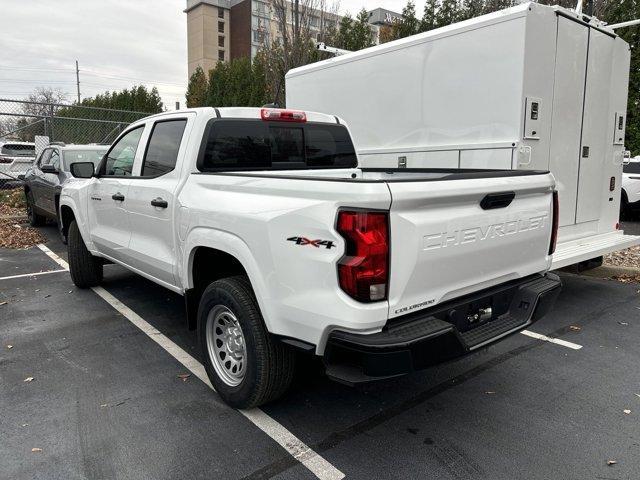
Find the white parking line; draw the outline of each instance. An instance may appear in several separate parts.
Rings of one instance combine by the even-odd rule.
[[[523,330],[521,333],[532,338],[552,343],[576,350],[583,348],[582,346],[574,343],[555,338],[549,337],[545,335],[534,332],[527,330]]]
[[[31,277],[43,275],[48,274],[63,272],[67,272],[66,268],[65,269],[57,270],[39,272],[33,273],[14,275],[12,276],[0,277],[0,281],[2,280],[6,280],[18,278]]]
[[[311,471],[320,480],[341,480],[345,475],[325,459],[319,455],[287,429],[259,408],[238,411],[275,441],[293,457]],[[93,291],[148,336],[209,387],[213,389],[203,365],[189,354],[102,287],[92,287]],[[59,265],[68,270],[68,263],[45,246],[39,243],[38,247]]]

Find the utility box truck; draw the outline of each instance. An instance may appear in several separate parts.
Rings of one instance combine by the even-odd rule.
[[[553,268],[571,265],[640,243],[640,237],[624,236],[618,227],[630,56],[629,45],[602,22],[567,9],[528,3],[424,33],[291,70],[285,77],[288,107],[332,112],[349,123],[361,165],[371,168],[437,168],[551,170],[556,179],[561,205],[558,247],[553,259]]]

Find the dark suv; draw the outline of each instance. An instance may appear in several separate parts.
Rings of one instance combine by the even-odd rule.
[[[47,218],[58,221],[58,202],[63,183],[73,178],[69,171],[69,166],[75,162],[92,162],[96,167],[109,147],[105,145],[56,145],[46,147],[31,168],[26,172],[24,177],[28,216],[31,225],[36,226],[44,224]]]

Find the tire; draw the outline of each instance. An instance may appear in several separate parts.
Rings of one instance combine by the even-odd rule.
[[[198,337],[206,371],[214,387],[224,401],[232,407],[243,409],[256,407],[276,399],[286,392],[292,380],[295,369],[295,354],[288,346],[272,338],[265,326],[248,278],[244,276],[235,276],[215,281],[206,288],[200,300],[198,311]],[[221,327],[224,322],[235,333],[227,336],[224,342],[225,334]],[[236,373],[232,372],[231,362],[240,366]],[[238,348],[235,352],[226,348],[229,343]],[[213,346],[218,345],[219,351]]]
[[[68,245],[68,239],[64,232],[63,227],[63,225],[61,220],[58,216],[57,221],[57,226],[59,234],[61,241],[64,245]]]
[[[46,217],[41,215],[36,212],[33,199],[33,195],[31,191],[28,191],[26,195],[27,201],[27,214],[30,226],[34,227],[43,226],[46,222]]]
[[[619,217],[620,220],[626,220],[628,216],[628,209],[629,211],[628,203],[628,199],[625,191],[623,190],[621,194],[620,212]]]
[[[75,220],[73,220],[70,225],[68,233],[68,253],[70,272],[72,280],[77,287],[82,288],[89,288],[99,285],[103,277],[103,265],[101,259],[90,254],[81,236],[79,229]]]

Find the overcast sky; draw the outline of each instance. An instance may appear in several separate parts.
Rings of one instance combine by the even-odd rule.
[[[148,86],[157,86],[167,108],[173,109],[176,101],[184,102],[187,79],[185,0],[0,0],[0,7],[2,22],[0,29],[0,98],[23,98],[39,85],[59,88],[68,93],[68,100],[76,99],[75,59],[79,61],[82,98],[109,90],[118,90],[142,83]],[[341,14],[349,10],[353,15],[364,6],[369,10],[380,7],[400,12],[407,0],[340,0]],[[417,10],[421,11],[424,1],[417,1]]]

